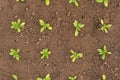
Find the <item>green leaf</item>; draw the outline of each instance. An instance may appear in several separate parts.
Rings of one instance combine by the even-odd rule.
[[[17,75],[13,74],[12,76],[14,80],[17,80]]]
[[[35,80],[44,80],[42,78],[38,78]]]
[[[75,37],[77,37],[79,33],[78,30],[75,30]]]
[[[20,25],[22,28],[25,24],[25,22],[22,22]]]
[[[104,22],[103,19],[101,19],[101,23],[103,26]]]
[[[79,24],[78,23],[76,19],[73,23],[73,24],[75,27]]]
[[[50,0],[45,0],[46,5],[49,5],[50,4]]]
[[[101,56],[104,61],[105,58],[105,54],[104,54]]]
[[[102,0],[96,0],[97,3],[102,3],[104,1]]]
[[[21,22],[20,18],[18,18],[17,23],[20,24]]]
[[[40,32],[43,32],[45,29],[43,26],[40,30]]]
[[[41,19],[40,18],[39,22],[41,26],[44,26],[45,24],[45,22]]]
[[[19,32],[21,32],[21,29],[19,28],[16,30]]]
[[[102,80],[107,80],[106,75],[104,73],[102,76]]]
[[[104,6],[107,7],[108,7],[108,0],[104,0]]]
[[[79,5],[77,1],[73,4],[76,4],[74,5],[78,7]]]

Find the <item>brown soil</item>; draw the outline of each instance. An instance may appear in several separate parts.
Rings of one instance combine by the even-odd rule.
[[[50,6],[46,6],[44,2],[44,0],[27,0],[23,3],[18,3],[14,0],[0,0],[0,80],[12,80],[11,74],[17,74],[19,80],[34,80],[37,78],[36,77],[40,76],[44,77],[47,73],[50,73],[52,80],[68,80],[68,77],[74,75],[78,76],[78,80],[101,80],[101,78],[102,74],[106,74],[107,78],[107,80],[120,80],[120,0],[110,0],[108,8],[104,8],[103,4],[98,4],[93,0],[79,0],[79,7],[75,7],[73,4],[69,4],[67,0],[51,0],[51,2]],[[14,30],[10,28],[11,24],[11,22],[17,20],[15,19],[20,18],[21,20],[26,22],[26,25],[24,29],[23,29],[21,33],[17,33],[16,30]],[[40,33],[39,28],[40,30],[40,26],[38,22],[39,19],[43,19],[48,22],[53,26],[53,30],[51,31],[46,31],[42,33]],[[100,57],[97,51],[97,49],[102,47],[105,43],[108,47],[109,51],[113,53],[112,55],[108,55],[107,58],[103,61]],[[98,30],[99,25],[99,21],[101,18],[105,20],[106,23],[111,23],[113,26],[109,29],[109,33],[107,34]],[[78,60],[74,63],[71,62],[70,55],[70,50],[72,49],[84,53],[84,58]],[[72,24],[75,19],[85,24],[85,28],[83,28],[78,37],[75,37],[74,34],[75,29]],[[52,53],[49,57],[48,59],[41,60],[39,51],[46,47],[50,49]],[[12,58],[9,54],[11,48],[17,49],[18,47],[20,50],[20,60],[18,61]]]

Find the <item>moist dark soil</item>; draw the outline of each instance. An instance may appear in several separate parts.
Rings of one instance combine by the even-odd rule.
[[[69,4],[69,0],[52,0],[49,6],[45,6],[44,0],[27,0],[22,3],[17,2],[14,0],[0,0],[0,80],[12,80],[12,74],[17,74],[19,80],[36,80],[36,78],[40,76],[43,77],[49,73],[51,76],[52,80],[68,80],[68,77],[76,75],[78,78],[78,80],[101,80],[102,74],[106,74],[108,80],[120,80],[120,0],[109,0],[109,7],[105,8],[103,4],[99,4],[94,0],[79,0],[79,7],[74,6],[73,4]],[[18,33],[17,31],[10,28],[12,21],[16,21],[19,17],[22,21],[26,22],[26,26],[23,28],[21,33]],[[38,20],[42,19],[49,23],[53,26],[53,31],[47,31],[47,30],[40,34],[40,27]],[[98,48],[102,48],[103,44],[107,45],[109,51],[113,53],[112,55],[107,55],[106,59],[104,60],[101,59],[97,51]],[[106,23],[111,23],[112,27],[108,31],[110,32],[107,34],[99,30],[99,24],[100,19],[104,19]],[[74,34],[75,29],[72,23],[74,20],[78,20],[78,22],[84,23],[85,27],[80,32],[78,37],[75,37]],[[70,56],[70,50],[72,49],[77,52],[81,52],[85,55],[82,59],[78,59],[76,62],[72,63]],[[52,53],[48,59],[41,60],[40,55],[40,51],[44,48],[49,48]],[[20,59],[21,60],[17,61],[11,56],[9,54],[11,48],[20,49]]]

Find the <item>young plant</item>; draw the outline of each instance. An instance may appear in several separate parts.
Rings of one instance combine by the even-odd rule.
[[[36,80],[51,80],[50,74],[47,74],[45,77],[45,78],[38,77]]]
[[[101,23],[102,25],[100,30],[105,31],[103,32],[108,33],[108,29],[113,26],[110,24],[105,24],[103,20],[104,19],[101,19]]]
[[[102,80],[107,80],[106,75],[104,73],[102,76]]]
[[[9,55],[13,56],[13,58],[16,58],[14,59],[19,60],[19,54],[20,50],[18,48],[17,50],[11,49]]]
[[[74,27],[76,28],[75,33],[75,37],[77,37],[79,33],[80,30],[81,32],[81,30],[84,26],[84,24],[80,23],[79,24],[77,20],[76,19],[73,23]]]
[[[51,53],[52,52],[47,49],[49,48],[47,48],[43,49],[41,52],[40,50],[41,55],[41,59],[43,59],[47,58],[48,60],[48,58]]]
[[[77,76],[73,76],[71,77],[70,75],[69,80],[77,80]]]
[[[75,51],[71,50],[71,54],[70,58],[72,59],[72,62],[74,62],[78,59],[83,57],[83,54],[81,53],[73,52]]]
[[[41,26],[40,32],[42,32],[47,29],[50,30],[52,30],[52,26],[48,23],[45,23],[44,20],[41,19],[40,18],[39,23]]]
[[[24,0],[15,0],[18,2],[24,2]]]
[[[108,1],[110,0],[96,0],[97,3],[102,3],[103,2],[105,7],[108,7]]]
[[[78,7],[79,5],[77,0],[69,0],[69,3],[73,3],[74,5]]]
[[[14,80],[18,80],[17,75],[13,74],[12,77]]]
[[[103,60],[104,60],[107,54],[112,54],[112,53],[108,51],[106,45],[105,46],[104,44],[103,49],[97,49],[98,52],[102,59]]]
[[[17,32],[21,32],[21,27],[22,29],[25,25],[25,22],[21,22],[21,21],[18,17],[17,21],[13,21],[11,24],[13,25],[10,27],[17,30]]]
[[[45,0],[46,5],[49,5],[50,4],[50,0]]]

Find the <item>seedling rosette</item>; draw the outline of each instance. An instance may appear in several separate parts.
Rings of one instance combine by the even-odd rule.
[[[36,80],[51,80],[50,74],[47,74],[45,77],[45,78],[38,77]]]

